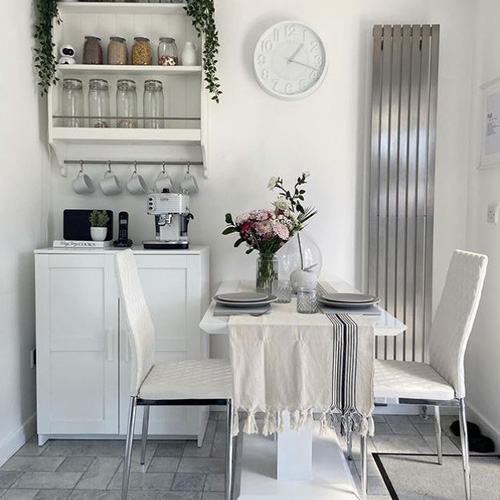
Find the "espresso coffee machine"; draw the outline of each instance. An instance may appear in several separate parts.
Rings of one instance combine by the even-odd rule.
[[[148,215],[155,215],[156,240],[148,241],[143,241],[144,249],[186,249],[189,247],[188,230],[189,221],[195,217],[189,212],[189,196],[182,194],[165,192],[163,193],[153,193],[148,196]]]

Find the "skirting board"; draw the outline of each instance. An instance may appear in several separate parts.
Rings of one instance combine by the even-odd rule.
[[[15,453],[36,433],[36,413],[34,413],[17,429],[3,440],[0,444],[0,467]]]

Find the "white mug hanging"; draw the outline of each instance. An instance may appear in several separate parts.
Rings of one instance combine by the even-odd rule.
[[[181,64],[184,66],[197,66],[197,47],[194,43],[190,42],[186,42],[183,50],[181,56]]]

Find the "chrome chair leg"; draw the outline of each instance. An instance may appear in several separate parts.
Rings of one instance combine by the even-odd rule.
[[[471,500],[471,492],[470,469],[469,458],[468,437],[468,433],[466,416],[465,399],[461,398],[460,401],[459,419],[460,423],[460,432],[462,453],[464,474],[465,488],[465,496],[466,500]]]
[[[142,431],[141,448],[141,459],[140,461],[141,465],[145,465],[146,451],[147,443],[147,439],[149,423],[150,410],[150,406],[144,406],[143,419]]]
[[[134,434],[137,406],[137,397],[131,397],[127,433],[125,452],[125,456],[123,470],[122,491],[122,495],[121,500],[126,500],[127,498],[129,481],[131,463],[132,455],[132,449]]]
[[[361,498],[366,500],[367,496],[367,483],[368,473],[367,466],[368,468],[367,459],[367,435],[360,435],[360,443],[361,465]]]
[[[353,433],[351,427],[351,423],[349,417],[347,417],[346,430],[346,455],[348,460],[352,460],[352,441]]]
[[[232,500],[233,474],[233,404],[231,399],[227,400],[226,411],[227,424],[226,429],[226,475],[225,479],[226,487],[226,494],[225,496],[226,500]]]
[[[439,405],[434,407],[435,423],[435,428],[437,445],[438,465],[442,465],[443,456],[442,455],[442,432],[440,414],[440,409]]]

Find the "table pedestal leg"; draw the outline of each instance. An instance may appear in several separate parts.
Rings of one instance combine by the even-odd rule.
[[[285,431],[277,434],[277,479],[308,480],[312,478],[312,454],[313,434],[311,426],[307,426],[302,430],[298,432],[295,430],[289,430],[290,417],[288,413],[285,416]]]

